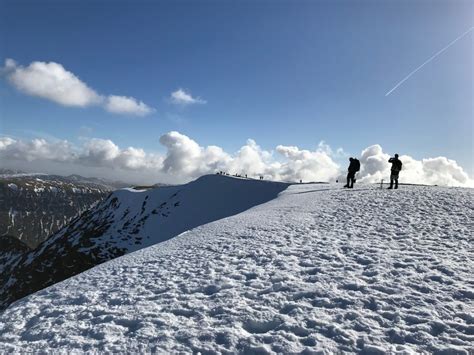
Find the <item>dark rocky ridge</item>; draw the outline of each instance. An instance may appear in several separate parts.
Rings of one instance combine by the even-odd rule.
[[[0,235],[9,235],[17,238],[30,247],[34,248],[79,215],[107,196],[116,187],[109,185],[98,179],[89,179],[74,175],[67,177],[52,175],[32,175],[15,173],[0,175]]]
[[[0,236],[0,274],[9,274],[11,271],[11,267],[25,254],[30,251],[30,248],[25,244],[15,237],[7,235],[2,235],[4,236]]]

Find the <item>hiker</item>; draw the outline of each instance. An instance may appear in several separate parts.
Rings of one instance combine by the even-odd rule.
[[[402,162],[398,159],[399,155],[395,153],[394,157],[389,159],[388,162],[392,164],[391,170],[390,181],[390,186],[387,188],[390,189],[394,188],[397,189],[398,187],[398,181],[399,173],[402,169]],[[395,182],[395,187],[394,185]]]
[[[360,163],[358,159],[350,157],[349,159],[350,163],[349,168],[348,166],[347,183],[348,184],[344,185],[344,188],[353,188],[353,184],[354,184],[356,180],[355,177],[356,172],[360,170]]]

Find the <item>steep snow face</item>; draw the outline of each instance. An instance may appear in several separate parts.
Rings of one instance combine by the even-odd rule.
[[[67,226],[41,244],[33,251],[24,255],[10,272],[0,273],[0,309],[18,299],[90,268],[100,263],[139,249],[161,242],[200,225],[241,212],[256,205],[273,199],[282,191],[287,188],[288,184],[235,178],[215,175],[206,175],[189,184],[138,191],[131,189],[125,189],[114,192],[105,200],[73,221]]]
[[[468,189],[409,186],[398,190],[383,190],[361,185],[350,191],[327,185],[294,185],[269,202],[237,215],[202,226],[164,242],[103,264],[15,303],[0,315],[0,351],[51,351],[170,352],[292,353],[301,351],[356,352],[373,354],[427,352],[466,354],[473,349],[474,315],[472,274],[474,255],[472,246],[473,190]]]
[[[110,228],[95,243],[109,243],[119,248],[125,249],[129,252],[164,241],[183,232],[206,223],[236,214],[256,205],[266,202],[274,198],[282,191],[287,188],[288,184],[283,183],[245,179],[216,175],[206,175],[189,184],[141,191],[130,189],[117,190],[111,197],[114,206],[113,213],[108,212],[107,218]]]

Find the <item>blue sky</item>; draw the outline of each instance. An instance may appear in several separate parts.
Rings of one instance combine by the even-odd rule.
[[[59,63],[98,93],[131,96],[156,110],[145,117],[113,114],[96,106],[80,108],[66,106],[19,91],[6,80],[0,80],[1,134],[20,139],[39,137],[65,139],[77,145],[86,137],[109,139],[120,147],[135,146],[150,152],[165,152],[157,139],[166,132],[178,131],[203,145],[217,145],[230,152],[236,151],[251,137],[264,149],[271,150],[278,145],[292,145],[311,150],[322,140],[334,148],[340,147],[353,156],[372,144],[380,144],[387,153],[407,154],[417,159],[439,156],[455,159],[471,176],[474,172],[473,151],[473,33],[468,34],[414,75],[386,98],[385,93],[411,71],[444,46],[474,25],[472,1],[107,1],[1,1],[0,5],[0,60],[11,58],[24,67],[35,61]],[[177,106],[170,101],[170,94],[180,88],[207,103]]]

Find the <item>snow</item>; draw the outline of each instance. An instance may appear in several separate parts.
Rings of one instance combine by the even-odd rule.
[[[367,354],[432,352],[442,354],[467,354],[473,351],[474,338],[473,239],[473,189],[406,186],[398,190],[383,190],[370,185],[359,185],[353,190],[342,190],[340,186],[303,184],[291,186],[276,198],[239,214],[197,227],[166,241],[110,261],[14,303],[0,315],[0,352],[104,351],[109,352],[174,352],[229,353],[358,352]],[[131,192],[123,191],[124,196],[134,204]]]
[[[137,192],[135,193],[146,192],[147,190],[148,189],[144,189],[128,188],[123,188],[119,190],[127,191],[133,193]]]
[[[45,191],[45,187],[39,187],[35,186],[34,189],[35,192],[38,193],[43,193]]]
[[[16,191],[18,190],[18,186],[17,185],[13,183],[9,183],[8,186],[11,190]]]
[[[53,193],[57,194],[59,191],[59,189],[57,187],[53,186],[49,186],[49,190]]]
[[[11,207],[10,208],[8,212],[8,219],[10,222],[8,225],[7,232],[7,234],[9,230],[15,226],[15,219],[19,212]]]
[[[111,226],[102,234],[86,244],[92,244],[97,248],[103,248],[106,255],[108,249],[102,247],[106,244],[130,252],[164,241],[185,231],[210,222],[236,214],[272,199],[290,185],[286,183],[254,180],[244,180],[225,176],[207,175],[187,184],[162,187],[146,190],[137,190],[126,188],[114,191],[97,209],[106,208],[101,212],[96,213],[94,222],[101,224],[105,221]],[[73,226],[74,231],[78,231],[77,237],[67,237],[74,243],[79,243],[81,237],[87,228],[83,226],[84,220],[78,220]],[[62,237],[69,230],[65,229],[52,237],[44,244],[35,251],[38,256],[51,244]],[[92,228],[97,227],[94,223]]]
[[[11,178],[26,177],[35,176],[48,175],[44,173],[13,173],[11,174],[0,174],[0,177],[6,179]]]

